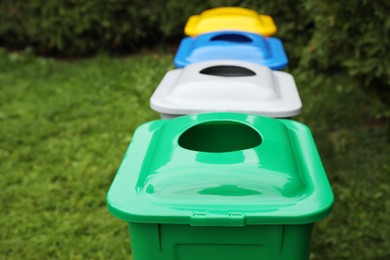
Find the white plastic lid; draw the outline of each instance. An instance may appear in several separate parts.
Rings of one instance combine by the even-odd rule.
[[[302,105],[293,76],[285,72],[273,71],[267,67],[254,63],[231,60],[213,60],[215,61],[200,62],[189,65],[182,69],[171,70],[164,77],[152,96],[150,101],[152,109],[163,114],[180,115],[209,112],[235,112],[257,114],[273,117],[288,117],[296,115],[300,112]]]

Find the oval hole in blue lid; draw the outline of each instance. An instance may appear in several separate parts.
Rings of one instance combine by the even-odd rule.
[[[178,141],[179,145],[184,148],[195,151],[217,153],[237,151],[253,148],[261,144],[262,140],[260,134],[250,126],[240,123],[232,121],[213,121],[209,122],[203,123],[194,126],[186,130],[180,137]]]
[[[212,41],[224,41],[242,43],[248,43],[253,41],[248,37],[244,35],[238,34],[221,34],[219,35],[214,36],[209,40]]]
[[[240,77],[251,76],[255,76],[256,74],[255,72],[246,68],[237,66],[221,65],[217,66],[214,66],[206,68],[200,71],[199,73],[207,75],[215,76],[232,77]]]

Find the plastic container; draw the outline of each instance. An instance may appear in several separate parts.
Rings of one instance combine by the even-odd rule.
[[[151,108],[160,113],[162,118],[170,118],[182,115],[209,112],[236,112],[262,115],[279,118],[284,118],[293,116],[299,114],[302,105],[295,82],[292,76],[285,72],[273,71],[267,67],[253,63],[234,60],[216,60],[191,64],[182,69],[172,70],[168,72],[162,80],[152,96],[150,102]]]
[[[189,36],[195,36],[201,34],[217,31],[230,30],[236,30],[256,33],[265,36],[270,36],[276,33],[277,29],[271,16],[266,15],[262,15],[252,10],[238,7],[221,7],[207,10],[198,15],[191,16],[188,20],[185,29],[185,34]]]
[[[181,68],[193,63],[212,60],[228,59],[252,62],[260,64],[276,70],[285,68],[288,64],[288,60],[281,41],[279,39],[271,37],[267,38],[257,34],[235,31],[219,31],[200,35],[196,37],[187,37],[182,40],[174,60],[175,66]]]
[[[309,129],[302,124],[291,120],[283,120],[251,115],[228,113],[211,113],[187,116],[169,120],[158,120],[144,124],[137,129],[107,196],[108,208],[113,215],[129,223],[133,260],[147,260],[162,259],[166,260],[267,259],[308,259],[311,234],[313,223],[323,218],[330,213],[333,202],[333,195],[316,148]]]

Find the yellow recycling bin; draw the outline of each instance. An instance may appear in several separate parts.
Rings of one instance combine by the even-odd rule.
[[[185,34],[191,36],[217,31],[226,30],[233,30],[244,31],[259,34],[265,36],[270,36],[276,33],[277,29],[271,16],[259,14],[253,10],[237,7],[221,7],[207,10],[198,15],[191,16],[188,21],[185,27]]]

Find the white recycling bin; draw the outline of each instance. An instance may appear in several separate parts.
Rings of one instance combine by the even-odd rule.
[[[150,102],[151,108],[161,114],[161,118],[171,118],[183,115],[210,112],[234,112],[261,115],[278,118],[286,118],[294,116],[300,113],[302,105],[296,85],[292,75],[286,72],[274,71],[265,66],[254,63],[234,60],[215,60],[190,64],[182,69],[177,69],[167,72],[152,96]]]

